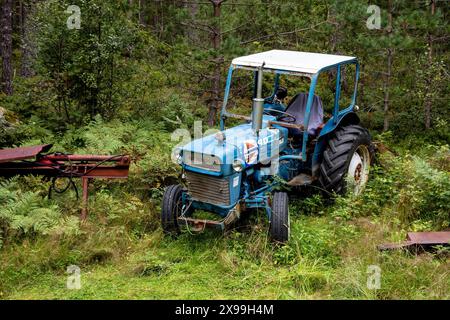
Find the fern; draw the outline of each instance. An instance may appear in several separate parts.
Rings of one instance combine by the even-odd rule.
[[[13,240],[21,235],[30,236],[38,235],[65,234],[76,234],[79,232],[78,225],[78,219],[75,220],[70,217],[64,217],[60,209],[57,205],[46,199],[42,198],[38,192],[22,191],[16,179],[0,183],[0,201],[1,205],[0,214],[0,224],[3,228],[4,233],[2,237],[10,236]]]

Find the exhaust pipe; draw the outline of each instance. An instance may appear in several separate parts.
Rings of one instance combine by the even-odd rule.
[[[259,131],[262,127],[263,110],[264,106],[264,100],[262,97],[263,70],[263,68],[265,63],[263,61],[263,64],[258,68],[257,85],[256,97],[253,99],[252,114],[252,128],[257,134]]]

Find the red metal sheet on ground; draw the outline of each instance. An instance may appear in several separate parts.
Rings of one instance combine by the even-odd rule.
[[[450,243],[450,232],[446,231],[443,231],[439,232],[409,232],[407,236],[407,240],[413,243],[418,244],[428,245],[439,244],[443,244]]]
[[[39,153],[48,151],[52,146],[50,143],[45,145],[34,146],[26,147],[22,147],[10,149],[4,149],[0,150],[0,163],[2,163],[19,160],[23,160],[32,158],[36,157]]]
[[[403,242],[399,243],[391,243],[379,245],[378,248],[380,250],[388,250],[406,248],[413,248],[419,246],[423,248],[427,247],[428,248],[437,245],[450,245],[450,231],[442,231],[438,232],[409,232],[407,235],[407,240]]]

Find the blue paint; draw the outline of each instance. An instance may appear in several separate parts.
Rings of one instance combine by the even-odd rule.
[[[226,110],[226,106],[228,101],[230,90],[233,72],[234,68],[232,64],[229,68],[227,79],[226,81],[225,92],[222,106],[220,118],[220,130],[224,131],[225,125],[224,121],[227,113]]]
[[[336,85],[335,94],[334,106],[333,113],[333,117],[335,125],[337,123],[339,108],[340,93],[341,87],[341,66],[339,65],[338,64],[337,69]]]

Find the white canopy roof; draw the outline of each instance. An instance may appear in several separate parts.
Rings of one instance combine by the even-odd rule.
[[[263,62],[265,63],[264,68],[269,69],[290,71],[309,74],[314,74],[323,68],[357,59],[355,57],[347,56],[325,54],[304,52],[281,50],[271,50],[268,51],[240,57],[233,59],[232,64],[236,66],[251,67],[259,67]]]

